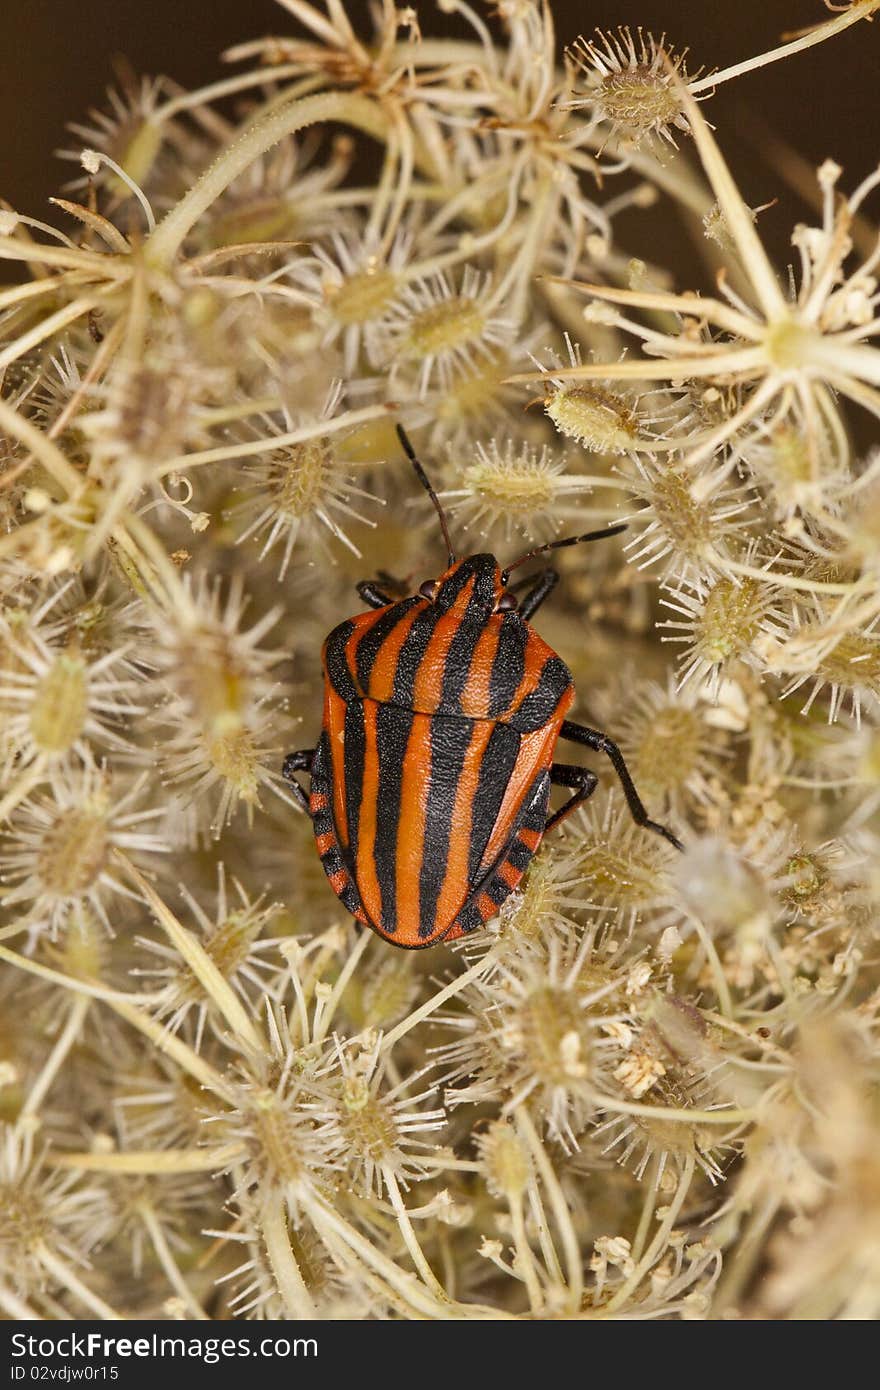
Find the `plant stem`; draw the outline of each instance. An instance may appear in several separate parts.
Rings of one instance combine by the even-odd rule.
[[[102,1320],[121,1320],[121,1316],[87,1287],[72,1270],[42,1242],[36,1248],[34,1253],[48,1273],[59,1283],[82,1302],[95,1316]]]
[[[185,1305],[191,1316],[199,1320],[209,1320],[208,1316],[189,1288],[175,1260],[164,1233],[152,1207],[145,1205],[141,1209],[141,1216],[160,1263],[170,1283]]]
[[[145,262],[154,269],[167,269],[178,253],[187,235],[200,218],[226,190],[251,164],[284,138],[311,125],[331,121],[352,126],[379,140],[385,139],[389,128],[388,119],[375,102],[355,93],[330,92],[317,94],[280,107],[244,130],[201,176],[193,186],[166,216],[144,244]]]
[[[299,1320],[311,1320],[317,1316],[317,1310],[305,1283],[291,1246],[289,1237],[286,1204],[282,1195],[273,1195],[266,1203],[262,1218],[262,1231],[268,1257],[281,1296],[289,1317]]]

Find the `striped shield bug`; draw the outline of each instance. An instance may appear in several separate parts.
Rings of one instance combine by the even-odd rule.
[[[369,609],[335,627],[323,645],[324,693],[323,728],[317,747],[291,753],[282,770],[312,822],[318,851],[333,889],[350,913],[395,946],[420,949],[473,932],[491,918],[520,881],[544,835],[589,798],[599,782],[592,770],[553,760],[559,738],[605,753],[618,777],[634,821],[682,849],[672,831],[648,818],[619,748],[606,734],[566,719],[575,692],[568,667],[531,627],[531,619],[558,582],[559,574],[548,567],[535,578],[519,600],[508,586],[511,573],[527,561],[556,548],[607,538],[625,530],[623,524],[541,545],[502,570],[492,554],[456,558],[442,506],[403,429],[397,428],[401,443],[437,511],[448,552],[448,568],[411,597],[394,601],[376,582],[362,582],[357,590]],[[567,787],[572,794],[556,812],[548,810],[552,785]],[[297,778],[310,773],[309,797]]]

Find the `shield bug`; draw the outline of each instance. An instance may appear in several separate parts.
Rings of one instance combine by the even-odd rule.
[[[516,888],[546,832],[558,825],[591,795],[599,782],[592,770],[553,760],[559,738],[605,753],[617,773],[634,821],[682,848],[672,831],[648,818],[619,748],[605,733],[567,720],[575,689],[567,666],[531,627],[531,619],[559,581],[552,567],[537,575],[519,600],[507,585],[514,569],[552,549],[612,537],[625,529],[623,524],[541,545],[502,570],[492,554],[455,556],[442,506],[403,429],[398,429],[401,443],[437,511],[448,552],[448,567],[411,597],[396,601],[370,580],[357,586],[368,609],[334,628],[323,645],[324,703],[322,734],[316,748],[290,753],[282,770],[312,822],[319,855],[334,891],[351,914],[397,947],[418,948],[451,941],[482,926]],[[569,788],[572,796],[554,813],[548,808],[553,784]],[[306,771],[312,778],[309,797],[296,776]]]

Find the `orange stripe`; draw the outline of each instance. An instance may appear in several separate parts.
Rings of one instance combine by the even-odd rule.
[[[458,598],[453,609],[438,622],[425,653],[419,665],[414,683],[413,705],[416,710],[436,710],[442,688],[449,648],[461,624],[461,618],[474,589],[475,577],[471,576]]]
[[[435,913],[434,926],[445,925],[452,921],[462,907],[469,893],[468,866],[474,799],[477,793],[482,760],[495,726],[490,720],[474,723],[471,740],[466,753],[456,791],[456,798],[453,812],[446,870]]]
[[[518,833],[518,837],[523,844],[535,853],[540,843],[542,836],[539,832],[527,829],[521,829]]]
[[[418,614],[424,610],[424,605],[421,609],[415,608],[400,621],[385,640],[379,650],[370,673],[367,692],[370,698],[382,702],[391,701],[400,650]]]
[[[378,923],[381,911],[381,892],[375,868],[375,849],[379,776],[377,736],[377,706],[371,702],[365,702],[363,707],[365,744],[363,783],[358,830],[356,876],[357,887],[362,901],[369,915]]]
[[[481,870],[488,870],[503,853],[511,835],[511,830],[522,803],[538,772],[550,765],[554,745],[558,736],[558,723],[554,722],[547,727],[521,735],[520,748],[498,814],[495,826],[486,847],[481,864]],[[536,832],[521,832],[532,835]]]
[[[557,654],[535,633],[530,629],[524,655],[524,669],[522,678],[515,694],[505,713],[499,717],[502,721],[516,711],[527,697],[539,685],[541,674],[547,661]]]
[[[468,717],[479,719],[487,718],[490,706],[490,681],[494,660],[500,637],[502,619],[494,615],[488,621],[475,647],[466,683],[461,697],[462,713]]]
[[[343,770],[343,747],[346,705],[327,679],[325,683],[325,699],[323,727],[327,734],[330,754],[330,765],[327,770],[333,801],[333,815],[341,843],[347,849],[350,841]]]
[[[330,832],[314,837],[319,855],[323,855],[336,845],[336,836],[331,830]]]
[[[396,868],[396,891],[398,930],[394,940],[406,944],[419,945],[424,944],[418,933],[420,918],[419,882],[424,849],[424,837],[431,762],[431,718],[427,715],[415,715],[410,733],[401,773],[401,798],[397,837]]]
[[[497,914],[499,910],[497,906],[489,896],[485,893],[481,893],[475,904],[480,915],[484,922],[489,920],[493,916]]]
[[[384,616],[386,609],[378,609],[359,614],[353,620],[353,629],[346,642],[344,651],[346,666],[356,689],[361,690],[360,684],[357,677],[355,657],[358,645],[375,624]]]
[[[517,868],[509,861],[504,861],[498,869],[497,872],[502,881],[512,890],[516,887],[522,877],[523,871]]]
[[[328,804],[327,797],[322,793],[312,793],[310,800],[310,808],[313,813],[316,813],[326,809]]]

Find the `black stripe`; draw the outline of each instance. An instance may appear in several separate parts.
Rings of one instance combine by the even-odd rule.
[[[381,895],[381,930],[392,935],[397,929],[396,888],[397,842],[400,814],[404,760],[414,717],[412,711],[385,704],[378,706],[377,725],[377,739],[379,775],[374,862]]]
[[[345,656],[345,646],[354,629],[354,623],[349,620],[339,626],[330,633],[325,644],[324,659],[329,678],[335,690],[346,703],[358,697],[358,692],[352,679]]]
[[[338,846],[334,845],[329,848],[320,856],[322,864],[329,878],[340,872],[349,873],[343,860]]]
[[[442,611],[446,611],[453,606],[472,577],[474,581],[474,595],[483,613],[491,611],[494,601],[494,588],[493,579],[495,568],[495,562],[493,556],[476,554],[461,560],[450,575],[440,587],[435,596],[434,605]]]
[[[384,642],[398,625],[415,606],[425,604],[425,600],[418,597],[414,597],[393,605],[375,622],[356,646],[355,662],[358,682],[362,691],[367,692],[369,678],[379,651]]]
[[[420,873],[420,916],[419,935],[424,938],[431,935],[435,928],[437,902],[446,876],[454,807],[465,757],[473,735],[474,722],[466,719],[434,716],[431,722],[431,763],[427,801],[422,863]]]
[[[533,858],[534,851],[518,838],[513,841],[507,852],[507,859],[516,870],[524,872]]]
[[[485,893],[499,909],[512,891],[510,887],[500,876],[496,874],[482,887],[481,892]]]
[[[417,615],[399,653],[394,681],[392,698],[395,704],[411,708],[413,703],[415,679],[420,665],[432,638],[437,624],[445,615],[436,605],[432,604]]]
[[[344,851],[338,841],[330,813],[322,810],[314,820],[315,834],[334,833],[334,843],[326,856],[321,855],[321,862],[328,877],[342,869],[346,876],[346,881],[338,896],[346,909],[354,916],[361,907],[360,899],[351,877],[351,866],[345,862]],[[313,765],[313,787],[314,791],[327,797],[329,802],[331,791],[329,783],[324,774],[324,765],[327,760],[326,734],[318,745],[318,749]]]
[[[358,893],[350,878],[338,894],[340,900],[349,913],[356,916],[358,911],[362,909]]]
[[[550,781],[548,772],[542,771],[536,777],[524,801],[514,825],[512,840],[504,849],[480,882],[473,886],[472,894],[457,918],[465,931],[470,931],[483,924],[483,920],[476,906],[476,900],[482,894],[486,894],[496,907],[500,908],[513,890],[500,875],[499,868],[508,860],[515,868],[524,870],[533,859],[533,852],[516,837],[520,828],[543,829],[550,792]]]
[[[467,934],[479,929],[484,925],[483,920],[473,901],[469,901],[461,910],[456,920],[456,924],[460,926],[463,933]]]
[[[498,814],[520,747],[520,736],[515,730],[500,724],[494,728],[483,755],[477,788],[472,807],[472,820],[468,866],[468,882],[474,883],[488,842],[497,820]]]
[[[543,833],[546,822],[547,809],[550,793],[550,774],[546,770],[538,774],[524,802],[520,815],[517,820],[515,830],[526,829]]]
[[[488,718],[499,718],[511,705],[522,680],[525,668],[525,657],[528,629],[516,613],[506,613],[503,618],[499,640],[493,662],[489,686],[489,701]]]
[[[341,770],[344,780],[347,827],[347,837],[337,828],[341,840],[348,839],[348,851],[353,873],[356,858],[360,811],[363,794],[363,780],[366,740],[364,724],[363,703],[357,699],[352,699],[346,707],[344,735],[344,766]]]
[[[553,656],[547,660],[542,669],[537,685],[525,699],[517,710],[512,713],[509,719],[510,725],[522,732],[533,731],[548,723],[552,718],[559,704],[572,682],[570,671],[558,656]]]
[[[475,648],[485,629],[487,618],[484,602],[475,586],[454,637],[449,646],[445,663],[439,712],[448,716],[462,715],[461,698],[467,683]]]

